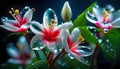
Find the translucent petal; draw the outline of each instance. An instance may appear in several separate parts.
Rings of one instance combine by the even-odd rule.
[[[6,49],[8,54],[12,57],[17,58],[19,57],[20,53],[17,48],[15,48],[14,44],[10,43],[9,42],[7,49]]]
[[[40,50],[46,47],[43,43],[41,39],[42,38],[41,35],[35,35],[32,39],[30,43],[30,47],[31,46],[33,50]]]
[[[30,48],[27,42],[25,37],[23,36],[21,36],[18,41],[17,44],[22,50],[28,52],[29,53],[30,52]]]
[[[52,52],[56,54],[60,52],[62,49],[63,48],[62,45],[60,41],[56,42],[51,45],[47,45],[48,49]]]
[[[81,36],[80,30],[78,28],[74,28],[71,34],[71,39],[74,41],[78,41],[80,38],[80,34]]]
[[[93,23],[96,23],[98,21],[96,17],[92,14],[91,15],[89,11],[86,15],[87,20]]]
[[[75,59],[76,59],[84,64],[87,64],[88,66],[88,62],[84,59],[86,58],[80,57],[75,57]]]
[[[76,52],[79,52],[83,58],[84,57],[89,56],[93,54],[93,52],[89,47],[83,46],[78,46]]]
[[[43,30],[43,29],[42,25],[38,22],[34,21],[32,21],[30,27],[31,31],[36,34],[41,34],[41,30]]]
[[[70,29],[73,25],[72,21],[68,21],[70,22],[66,22],[58,26],[56,29]]]
[[[1,20],[3,24],[8,25],[14,27],[20,27],[20,26],[16,20],[12,20],[7,18],[8,17],[2,17]]]
[[[17,59],[11,59],[13,58],[9,59],[8,58],[8,63],[19,64],[21,64],[23,62]]]
[[[26,18],[26,23],[28,23],[32,20],[34,9],[33,8],[31,9],[29,8],[27,12],[25,14],[23,18],[24,21]],[[25,8],[26,10],[26,7]]]
[[[50,27],[49,26],[54,24],[55,25],[59,24],[58,23],[57,17],[55,12],[53,12],[55,11],[50,8],[49,8],[44,12],[43,19],[43,23],[46,28]]]
[[[15,31],[19,29],[20,28],[12,27],[14,26],[4,25],[0,25],[0,27],[1,27],[7,30],[11,31]]]
[[[120,18],[120,11],[115,11],[117,12],[113,12],[112,15],[113,15],[112,23],[115,23],[113,21],[114,21],[119,18]]]
[[[94,7],[93,8],[93,12],[97,19],[102,22],[104,14],[103,13],[103,9],[101,8],[97,5]]]
[[[120,28],[120,18],[118,18],[111,23],[114,28]]]

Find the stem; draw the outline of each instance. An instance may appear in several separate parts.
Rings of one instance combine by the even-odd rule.
[[[23,33],[25,38],[26,38],[27,41],[30,45],[30,41],[27,35],[27,31],[26,33]],[[38,53],[35,49],[34,51],[36,56],[39,61],[40,59],[40,58]],[[31,48],[31,47],[30,46],[30,48]]]
[[[99,48],[99,44],[96,43],[96,47],[92,56],[90,67],[90,69],[93,69],[93,66],[95,58],[97,54]]]
[[[50,65],[50,69],[54,69],[54,65],[58,58],[64,53],[65,53],[65,50],[63,48],[62,50],[53,60]]]

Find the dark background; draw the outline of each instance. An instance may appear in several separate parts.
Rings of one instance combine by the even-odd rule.
[[[31,6],[29,7],[34,8],[37,10],[34,13],[33,20],[40,21],[38,22],[42,23],[43,14],[44,12],[47,8],[51,8],[55,10],[53,11],[55,11],[57,16],[58,16],[58,21],[60,22],[62,21],[61,14],[61,10],[63,6],[63,5],[66,0],[0,0],[0,18],[4,16],[12,18],[11,17],[11,16],[8,11],[9,11],[11,7],[18,9],[22,10],[21,9],[25,7],[23,6]],[[98,2],[98,6],[99,4],[102,8],[103,7],[107,4],[111,4],[116,9],[120,8],[120,0],[68,0],[70,5],[72,9],[73,17],[72,15],[72,20],[73,20],[82,12],[91,4],[95,1]],[[4,40],[9,33],[11,33],[11,32],[6,30],[2,28],[0,28],[0,63],[2,64],[6,62],[6,61],[9,57],[6,52],[6,47],[8,42],[11,41],[17,41],[17,37],[16,39],[17,36],[14,36],[5,41],[6,40]],[[0,20],[0,25],[2,24]]]

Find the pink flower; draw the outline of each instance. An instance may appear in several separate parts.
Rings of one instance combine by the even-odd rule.
[[[8,60],[9,63],[14,63],[14,64],[28,64],[28,63],[31,63],[31,58],[32,58],[32,51],[30,50],[30,47],[28,46],[28,44],[25,38],[22,36],[20,37],[20,39],[18,40],[18,42],[17,42],[17,47],[14,46],[14,44],[10,43],[8,44],[7,50],[8,53],[12,58],[11,58]],[[17,48],[18,47],[18,48]]]
[[[55,53],[56,51],[57,53],[57,48],[58,44],[60,46],[59,44],[61,44],[60,41],[60,37],[61,29],[63,28],[68,29],[72,26],[72,22],[71,21],[69,22],[64,23],[60,25],[58,25],[57,17],[55,13],[52,9],[50,9],[50,8],[46,10],[43,17],[43,24],[38,23],[40,22],[34,22],[36,21],[32,22],[32,26],[31,24],[30,28],[32,31],[32,32],[36,34],[32,39],[31,41],[31,45],[34,50],[37,50],[42,49],[47,46],[51,51]],[[37,46],[36,44],[37,42]]]
[[[15,11],[12,7],[10,12],[9,10],[9,12],[13,17],[15,20],[7,19],[9,18],[5,17],[1,18],[1,22],[2,21],[4,25],[0,25],[0,27],[1,27],[10,31],[15,32],[23,32],[23,33],[27,31],[31,22],[32,17],[33,15],[34,9],[32,8],[31,10],[30,8],[26,6],[23,10],[23,11],[19,13],[19,11],[18,9],[16,10]],[[24,16],[21,15],[24,13]]]
[[[84,40],[84,38],[82,37],[80,32],[78,28],[74,28],[74,29],[71,34],[72,35],[70,35],[68,30],[63,29],[62,32],[63,36],[62,39],[62,43],[64,47],[66,52],[67,52],[70,57],[72,57],[85,64],[87,64],[86,60],[83,58],[91,55],[92,55],[93,51],[91,50],[89,46],[83,46],[79,44],[83,44],[82,43]]]
[[[120,28],[120,14],[119,16],[120,12],[118,11],[114,12],[113,13],[114,9],[111,5],[107,5],[105,8],[101,8],[98,6],[93,7],[93,13],[88,12],[86,15],[87,20],[91,22],[96,25],[96,26],[104,31],[104,33],[107,33],[109,29],[116,28]]]

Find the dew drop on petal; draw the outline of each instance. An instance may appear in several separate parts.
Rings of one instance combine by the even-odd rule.
[[[1,20],[3,23],[7,21],[5,20],[9,20],[8,19],[7,17],[2,17]]]
[[[43,22],[44,26],[57,25],[58,22],[56,14],[57,13],[53,12],[55,11],[50,8],[48,8],[44,13],[43,18]]]
[[[29,6],[25,6],[20,13],[22,15],[23,15],[31,8]]]

